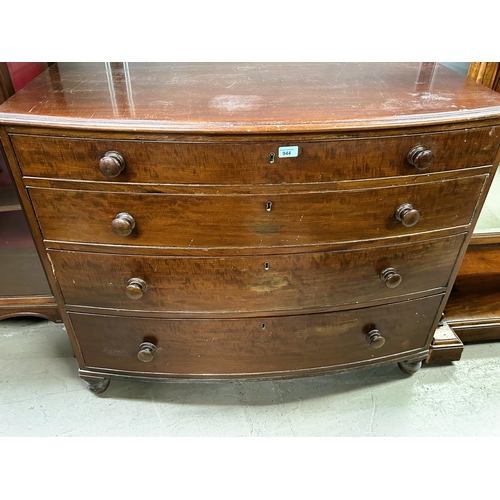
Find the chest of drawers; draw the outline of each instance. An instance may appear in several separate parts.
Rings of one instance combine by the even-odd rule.
[[[303,376],[393,362],[410,374],[425,358],[498,162],[500,138],[500,96],[436,64],[324,64],[60,64],[52,67],[0,108],[1,140],[39,252],[59,306],[83,377],[93,392],[103,392],[112,378],[135,378],[148,380],[253,378]]]

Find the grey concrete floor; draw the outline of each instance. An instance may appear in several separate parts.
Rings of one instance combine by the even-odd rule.
[[[164,436],[177,437],[226,436],[230,437],[247,436],[416,436],[500,436],[500,342],[467,345],[460,361],[441,365],[426,365],[413,376],[404,375],[395,364],[300,379],[258,382],[178,383],[149,383],[113,380],[108,390],[101,397],[90,393],[77,375],[77,365],[63,326],[42,320],[19,318],[0,321],[0,436],[76,436]]]

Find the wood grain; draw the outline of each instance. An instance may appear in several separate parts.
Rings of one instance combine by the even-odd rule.
[[[344,252],[326,252],[283,255],[212,258],[135,256],[53,251],[48,252],[68,308],[77,305],[124,310],[156,311],[165,314],[218,315],[230,313],[305,311],[319,309],[325,310],[348,304],[358,307],[365,302],[386,301],[409,294],[447,287],[450,273],[464,239],[464,234],[449,238],[431,239],[422,243],[385,246],[379,248]],[[138,301],[128,298],[125,291],[128,280],[135,277],[143,279],[147,285],[147,290]],[[398,288],[388,289],[380,278],[381,271],[393,266],[403,278]]]
[[[469,247],[462,262],[455,284],[445,309],[445,319],[464,342],[499,340],[500,334],[500,245],[474,245]]]
[[[304,374],[353,365],[364,365],[380,362],[393,354],[411,355],[418,351],[424,352],[429,343],[429,333],[442,298],[442,294],[417,300],[366,309],[333,313],[270,318],[199,320],[162,320],[143,317],[127,317],[69,313],[73,327],[78,333],[86,367],[113,369],[138,374],[155,372],[164,376],[174,376],[207,378],[214,377],[269,376],[293,372]],[[146,340],[157,345],[154,360],[146,364],[136,359],[140,344]],[[375,325],[385,337],[387,342],[380,349],[373,349],[364,337]]]
[[[98,243],[120,245],[153,246],[192,248],[295,247],[341,241],[359,241],[377,238],[387,238],[469,224],[486,177],[480,176],[448,180],[437,183],[422,183],[388,188],[312,193],[244,196],[238,195],[190,196],[155,194],[111,193],[32,188],[29,191],[44,238],[57,241]],[[116,215],[122,211],[134,216],[136,225],[130,236],[122,237],[115,235],[110,226]],[[394,216],[396,209],[403,203],[411,203],[421,214],[421,220],[411,228],[403,226]],[[266,211],[267,201],[272,201],[272,211]]]
[[[53,296],[39,296],[33,295],[29,296],[25,296],[2,298],[0,305],[0,320],[16,317],[31,317],[42,318],[54,322],[62,322],[61,314],[58,306]]]
[[[492,89],[497,90],[498,85],[500,78],[500,62],[471,62],[468,72],[468,77]]]
[[[11,134],[21,170],[25,176],[97,181],[165,184],[247,184],[317,183],[350,179],[367,179],[431,173],[492,164],[500,142],[500,128],[486,127],[456,131],[452,133],[415,134],[402,136],[312,141],[290,137],[277,138],[273,141],[227,142],[200,140],[196,142],[182,142],[171,140],[93,140]],[[109,151],[118,151],[127,162],[124,170],[117,178],[107,179],[99,169],[99,160]],[[421,172],[409,164],[407,158],[408,153],[415,145],[423,145],[431,149],[434,155],[434,163],[428,170]],[[298,156],[293,158],[279,158],[278,147],[298,145]],[[275,154],[274,164],[269,161],[270,153]]]
[[[500,95],[436,63],[164,64],[101,64],[73,63],[54,66],[0,107],[0,136],[43,263],[50,277],[82,374],[99,392],[107,387],[107,377],[168,378],[215,378],[293,376],[393,362],[420,361],[427,356],[432,338],[500,157]],[[298,146],[297,157],[279,158],[279,146]],[[409,225],[403,207],[417,224],[408,228],[395,218],[396,212]],[[381,274],[397,286],[389,289],[380,278]],[[368,331],[380,331],[367,340]]]

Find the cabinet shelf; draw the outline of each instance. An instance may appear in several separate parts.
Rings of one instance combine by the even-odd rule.
[[[16,193],[13,185],[8,184],[6,185],[0,185],[0,212],[6,212],[22,210]]]
[[[498,264],[500,257],[500,245],[495,244],[487,245],[471,245],[468,249],[457,276],[453,290],[446,305],[444,318],[464,343],[468,342],[500,340],[500,274]]]

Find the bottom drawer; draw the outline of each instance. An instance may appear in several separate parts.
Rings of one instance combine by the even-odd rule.
[[[291,375],[295,371],[301,373],[314,372],[337,368],[348,368],[372,362],[380,362],[395,355],[426,349],[431,338],[431,328],[444,295],[435,296],[382,306],[331,313],[266,318],[212,319],[197,319],[175,320],[69,313],[87,368],[98,368],[149,376],[213,378],[256,376]],[[151,361],[143,362],[137,357],[143,342],[154,344],[155,348]],[[367,339],[367,333],[376,328],[385,339],[384,345],[375,348]],[[146,348],[140,355],[146,359],[150,357]]]

